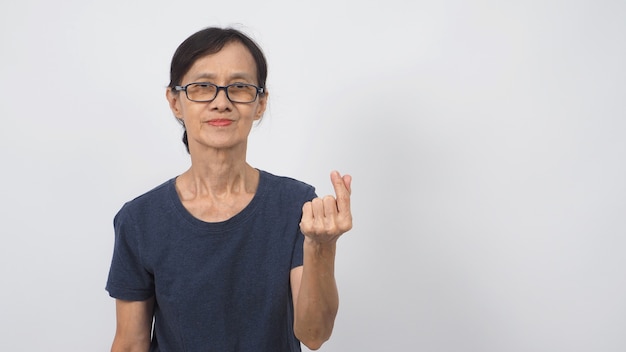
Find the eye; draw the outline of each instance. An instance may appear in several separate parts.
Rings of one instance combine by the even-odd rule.
[[[231,85],[233,88],[238,89],[245,89],[249,87],[249,85],[244,83],[235,83]]]

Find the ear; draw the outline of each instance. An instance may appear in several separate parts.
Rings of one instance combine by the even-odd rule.
[[[266,109],[269,97],[269,92],[265,91],[265,93],[264,94],[259,96],[258,103],[257,108],[256,106],[256,111],[254,119],[255,120],[257,121],[261,119]]]
[[[182,120],[183,118],[182,109],[180,99],[180,94],[177,92],[172,91],[172,89],[168,87],[166,90],[166,98],[168,101],[171,110],[174,115],[177,119]]]

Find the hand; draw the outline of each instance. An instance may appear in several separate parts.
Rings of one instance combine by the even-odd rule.
[[[304,204],[302,211],[303,212],[300,224],[300,228],[303,234],[309,239],[320,243],[324,243],[336,241],[342,234],[348,231],[352,228],[352,217],[350,207],[350,203],[351,185],[352,177],[348,175],[341,176],[338,171],[332,171],[330,177],[335,191],[336,197],[329,195],[322,198],[316,198]]]

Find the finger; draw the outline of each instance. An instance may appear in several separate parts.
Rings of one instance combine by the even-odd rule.
[[[322,221],[324,217],[324,204],[322,199],[320,198],[316,198],[311,201],[312,206],[312,210],[313,220],[316,221]]]
[[[334,219],[338,212],[337,203],[335,198],[329,195],[323,198],[323,204],[324,216],[328,219]]]
[[[342,178],[338,171],[332,171],[331,174],[331,181],[333,185],[335,191],[337,203],[337,208],[339,213],[346,212],[350,212],[350,199],[351,183],[352,179],[350,175],[346,175]]]
[[[302,208],[302,217],[299,225],[302,233],[305,234],[309,233],[311,230],[313,222],[313,215],[312,206],[311,202],[305,202]]]
[[[305,202],[302,209],[302,215],[301,222],[311,222],[313,219],[313,214],[312,205],[310,201],[309,202]]]

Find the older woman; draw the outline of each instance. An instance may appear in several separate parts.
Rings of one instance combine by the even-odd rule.
[[[173,113],[185,128],[183,139],[191,158],[191,167],[185,172],[125,204],[115,217],[115,246],[107,286],[110,295],[116,299],[117,326],[112,351],[300,351],[300,341],[312,349],[317,349],[330,337],[338,307],[338,296],[334,275],[335,248],[337,239],[352,227],[350,207],[350,176],[333,171],[330,176],[337,196],[317,197],[313,187],[302,182],[254,168],[246,162],[247,141],[253,122],[262,118],[267,105],[268,93],[265,87],[267,67],[262,51],[249,37],[234,29],[206,28],[190,36],[179,47],[172,58],[170,84],[165,95]]]

